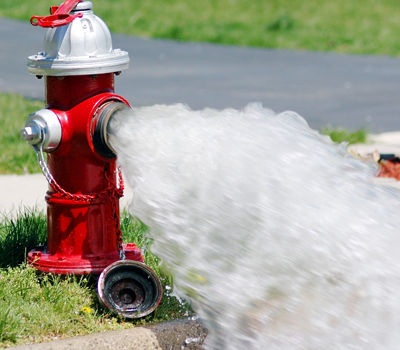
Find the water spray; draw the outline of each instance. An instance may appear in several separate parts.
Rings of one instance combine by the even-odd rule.
[[[143,263],[144,259],[140,249],[133,243],[122,244],[119,214],[119,199],[123,194],[122,178],[116,164],[116,155],[107,143],[107,126],[109,119],[116,110],[130,109],[129,103],[122,97],[114,93],[114,76],[129,67],[129,56],[127,52],[112,47],[111,33],[105,23],[93,13],[91,1],[67,0],[59,7],[52,7],[50,16],[41,17],[33,16],[30,22],[35,26],[48,27],[44,42],[44,51],[28,57],[28,72],[45,80],[47,107],[30,115],[20,135],[35,149],[41,169],[49,184],[49,189],[46,194],[48,233],[47,246],[40,246],[28,253],[28,262],[41,272],[49,273],[82,275],[87,274],[100,275],[98,286],[99,295],[103,303],[112,310],[131,318],[146,316],[157,307],[161,299],[162,289],[157,275]]]
[[[137,107],[119,112],[112,117],[109,127],[109,142],[117,153],[126,179],[134,190],[130,210],[151,228],[150,234],[154,241],[151,250],[164,261],[174,277],[174,292],[188,295],[196,313],[204,322],[209,331],[204,347],[208,350],[273,350],[330,349],[397,350],[400,342],[400,305],[398,301],[400,261],[400,224],[398,219],[399,193],[393,189],[373,185],[377,170],[375,164],[364,163],[347,152],[345,145],[336,145],[330,139],[309,128],[305,120],[294,112],[274,113],[258,104],[251,104],[239,111],[233,109],[192,111],[184,105]]]

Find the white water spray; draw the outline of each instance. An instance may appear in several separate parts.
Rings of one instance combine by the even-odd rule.
[[[189,295],[199,316],[205,320],[211,332],[206,342],[207,349],[243,349],[247,350],[298,349],[314,350],[329,349],[398,350],[400,342],[400,256],[399,191],[373,185],[376,167],[361,162],[350,155],[343,145],[335,145],[327,138],[310,129],[304,119],[291,111],[277,115],[253,103],[240,112],[232,109],[192,111],[182,105],[145,107],[121,113],[112,119],[110,141],[117,154],[127,180],[134,192],[130,212],[149,225],[154,239],[153,251],[167,262],[174,275],[178,289]]]

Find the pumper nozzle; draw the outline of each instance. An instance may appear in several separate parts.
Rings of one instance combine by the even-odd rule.
[[[95,149],[98,153],[104,157],[109,158],[113,158],[116,156],[115,151],[112,147],[109,142],[109,130],[108,130],[111,119],[115,114],[124,110],[128,110],[132,108],[126,104],[121,102],[112,101],[102,105],[95,115],[92,124],[92,139]]]
[[[161,283],[156,273],[149,267],[143,263],[130,260],[120,260],[107,267],[101,274],[98,281],[98,292],[101,302],[109,309],[127,318],[138,318],[146,316],[156,309],[160,302],[162,297],[162,288]]]

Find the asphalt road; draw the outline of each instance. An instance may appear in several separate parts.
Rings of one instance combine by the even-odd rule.
[[[210,107],[220,109],[228,107],[241,109],[250,102],[260,101],[265,108],[269,108],[277,112],[292,110],[303,116],[313,128],[320,128],[329,124],[354,130],[364,126],[373,132],[394,131],[400,129],[400,58],[380,56],[350,55],[327,53],[249,48],[196,43],[183,43],[166,40],[153,40],[121,35],[113,35],[114,47],[130,52],[131,66],[116,79],[116,92],[123,96],[134,106],[161,104],[184,103],[195,109]],[[27,57],[42,50],[45,29],[33,27],[29,23],[0,18],[0,92],[16,92],[28,97],[44,99],[43,81],[29,75],[26,67]]]

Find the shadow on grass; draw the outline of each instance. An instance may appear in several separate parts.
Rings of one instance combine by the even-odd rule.
[[[167,321],[188,316],[193,314],[187,302],[174,296],[172,289],[173,282],[171,277],[161,269],[159,259],[150,251],[151,241],[146,234],[148,229],[141,221],[125,213],[121,217],[121,225],[124,241],[136,243],[142,250],[145,258],[145,263],[153,269],[159,275],[164,291],[162,300],[158,308],[152,313],[144,318],[128,320],[112,313],[100,304],[97,294],[97,276],[65,276],[61,278],[57,275],[48,274],[38,275],[35,270],[25,263],[27,253],[37,245],[47,243],[47,228],[46,217],[43,213],[25,208],[19,211],[17,215],[1,214],[0,227],[0,348],[15,345],[40,342],[109,330],[115,330],[129,328],[135,325],[141,325]]]
[[[26,254],[36,246],[40,244],[45,244],[47,240],[47,227],[46,218],[44,214],[35,210],[26,208],[24,209],[20,209],[18,214],[15,217],[5,213],[0,214],[1,218],[0,225],[0,268],[13,267],[17,266],[26,260]]]

